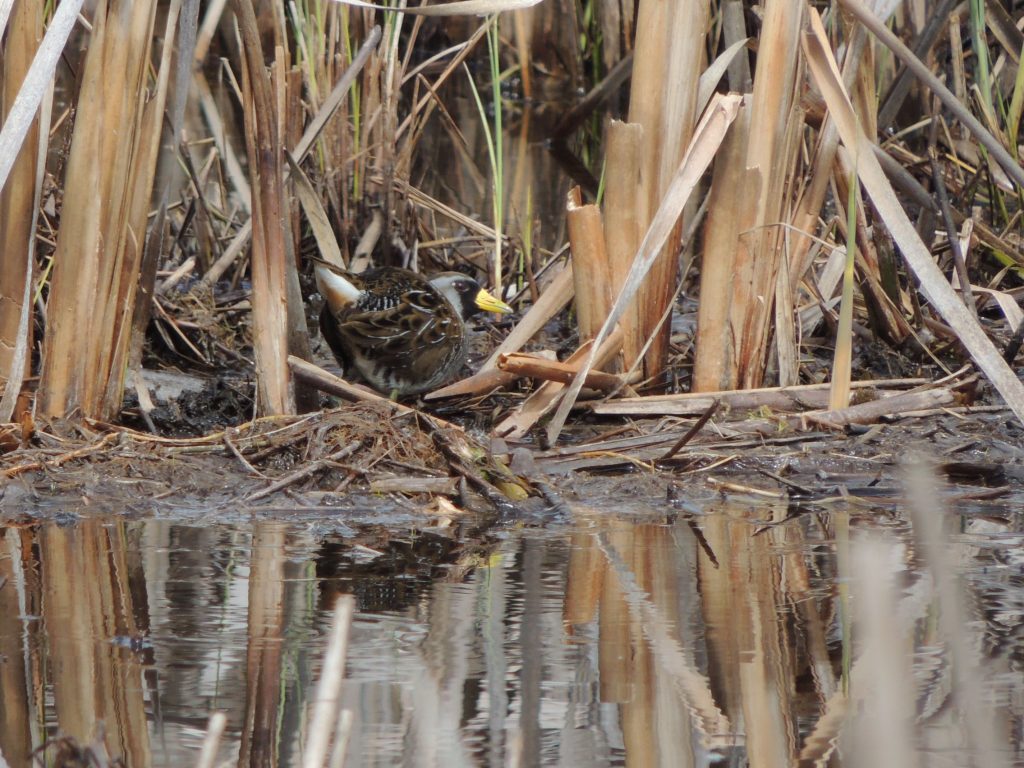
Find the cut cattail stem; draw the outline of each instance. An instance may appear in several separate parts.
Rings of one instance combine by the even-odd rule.
[[[579,187],[575,187],[568,193],[567,208],[567,219],[569,240],[572,255],[576,306],[580,342],[595,338],[611,307],[608,258],[601,222],[601,213],[596,205],[583,205]]]

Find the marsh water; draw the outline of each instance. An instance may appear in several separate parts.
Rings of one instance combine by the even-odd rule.
[[[346,766],[717,765],[1020,765],[1024,718],[1022,508],[1017,500],[942,502],[933,517],[948,524],[936,549],[897,501],[836,500],[804,506],[694,484],[666,499],[666,481],[650,477],[587,487],[546,523],[501,525],[484,546],[462,547],[452,528],[394,524],[387,533],[310,517],[288,522],[178,507],[174,514],[105,516],[97,502],[48,506],[32,521],[5,516],[0,554],[0,765],[27,766],[32,749],[64,733],[87,745],[102,723],[109,751],[130,766],[195,766],[211,712],[223,711],[229,720],[216,765],[299,766],[333,603],[341,592],[357,597],[342,698],[353,717]]]

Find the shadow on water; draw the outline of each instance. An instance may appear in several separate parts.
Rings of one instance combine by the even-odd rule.
[[[102,721],[108,750],[131,766],[192,766],[212,711],[226,712],[229,728],[218,759],[242,766],[299,766],[311,692],[319,674],[331,604],[341,591],[358,596],[343,696],[355,719],[346,765],[867,765],[978,765],[1019,764],[1022,716],[1020,515],[1003,510],[960,510],[961,528],[945,547],[944,576],[924,563],[928,545],[901,516],[851,503],[794,515],[785,504],[709,497],[679,509],[641,491],[626,499],[606,494],[601,508],[573,505],[574,519],[558,529],[510,529],[487,556],[464,562],[437,537],[411,533],[401,545],[420,549],[416,558],[402,558],[339,537],[325,541],[305,526],[275,522],[196,526],[156,519],[61,518],[0,529],[0,674],[3,685],[0,754],[12,768],[26,767],[31,749],[60,732],[88,743]]]

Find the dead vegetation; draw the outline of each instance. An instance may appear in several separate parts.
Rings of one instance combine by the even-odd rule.
[[[1024,390],[1012,368],[1022,332],[1019,125],[1024,106],[1020,31],[998,2],[966,14],[946,0],[909,0],[881,21],[861,0],[644,3],[594,2],[581,9],[557,0],[387,12],[316,0],[280,6],[176,0],[166,5],[108,0],[77,17],[81,3],[62,2],[53,11],[17,1],[4,24],[0,296],[0,444],[8,476],[113,449],[121,440],[166,451],[203,448],[262,471],[247,453],[271,420],[320,408],[319,388],[349,399],[371,397],[310,368],[319,344],[304,307],[317,302],[306,255],[315,252],[358,272],[371,263],[473,271],[520,311],[474,375],[428,395],[422,408],[462,411],[507,445],[556,445],[574,414],[587,415],[588,437],[629,428],[670,445],[694,427],[741,433],[819,429],[972,407],[979,392],[1024,417]],[[254,409],[235,430],[247,436],[235,454],[221,431],[178,445],[118,427],[128,392],[139,424],[159,433],[147,370],[171,364],[214,379],[242,374],[255,380]],[[425,451],[418,463],[394,445],[385,449],[371,426],[339,443],[306,436],[295,462],[311,461],[304,481],[352,458],[335,454],[357,443],[362,477],[384,456],[470,482],[497,503],[499,469],[472,482],[467,467],[437,466],[430,431],[410,440]],[[568,171],[580,188],[552,183],[554,156],[576,158]],[[562,94],[581,88],[591,92],[569,115]],[[558,137],[559,153],[539,152],[537,138]],[[437,423],[404,410],[407,425]],[[554,110],[530,109],[554,95]],[[79,424],[75,443],[63,421]]]

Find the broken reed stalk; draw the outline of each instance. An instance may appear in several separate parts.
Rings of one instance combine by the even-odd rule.
[[[498,362],[499,369],[514,374],[518,377],[529,377],[566,384],[571,383],[580,366],[541,358],[534,355],[515,353],[510,355],[503,355]],[[586,376],[584,386],[593,389],[609,392],[615,391],[628,383],[623,376],[600,371],[592,370]]]
[[[642,125],[612,120],[608,127],[605,169],[606,184],[604,213],[605,223],[605,240],[609,263],[609,275],[613,295],[617,295],[624,283],[643,237],[644,226],[640,221],[639,205],[641,192],[640,165],[644,131]],[[637,300],[633,299],[626,307],[619,322],[624,335],[623,348],[625,369],[631,368],[639,357],[645,340],[642,335]]]
[[[518,351],[555,315],[571,301],[574,295],[572,267],[567,265],[554,276],[539,298],[519,321],[512,331],[492,354],[477,373],[468,378],[446,386],[424,395],[423,399],[427,401],[460,395],[480,393],[514,381],[516,376],[497,370],[497,362],[501,355]]]
[[[637,252],[637,256],[609,314],[595,340],[595,347],[587,356],[572,384],[566,392],[547,428],[547,438],[552,444],[556,441],[581,389],[587,372],[593,368],[598,350],[621,316],[626,306],[634,297],[676,226],[683,209],[720,146],[728,129],[740,107],[740,98],[734,94],[723,96],[715,94],[693,135],[692,139]]]
[[[232,0],[241,37],[243,113],[246,144],[250,168],[258,180],[253,190],[253,225],[251,254],[253,343],[258,374],[257,405],[261,414],[294,413],[295,405],[290,391],[287,361],[289,327],[287,309],[288,296],[286,270],[294,270],[294,260],[287,259],[285,226],[288,203],[284,196],[283,165],[277,115],[270,74],[265,66],[262,44],[252,0]]]
[[[163,60],[152,91],[150,58],[157,4],[151,1],[98,3],[82,75],[72,146],[65,179],[65,194],[50,290],[38,409],[46,416],[63,416],[72,413],[109,418],[120,408],[129,341],[157,156],[161,139],[160,123],[165,107],[168,58]],[[167,29],[172,36],[181,2],[168,8]],[[120,88],[109,88],[111,82],[122,83]]]
[[[313,709],[308,737],[303,755],[302,768],[322,768],[328,755],[328,747],[338,722],[341,688],[344,676],[349,633],[354,612],[354,598],[350,595],[341,595],[336,603],[322,670],[313,700]]]
[[[750,124],[749,96],[747,96],[717,156],[713,173],[704,239],[701,274],[692,391],[699,392],[737,389],[739,385],[737,335],[731,325],[733,302],[744,302],[743,286],[737,285],[735,261],[742,233],[742,211],[752,188],[750,171],[746,166],[746,150],[748,143]]]
[[[573,266],[575,302],[579,338],[580,342],[589,341],[596,336],[611,307],[611,291],[608,258],[601,222],[601,214],[597,205],[583,205],[581,192],[578,186],[569,191],[567,202],[567,227]]]
[[[640,177],[645,187],[638,198],[640,232],[647,230],[660,206],[691,138],[697,118],[697,101],[707,26],[708,4],[702,0],[678,0],[670,4],[656,0],[641,0],[639,6],[629,113],[629,122],[642,125],[644,139],[641,145]],[[661,376],[667,357],[670,323],[658,328],[662,316],[674,297],[678,273],[679,219],[638,294],[640,345],[655,336],[645,356],[644,369],[647,378]]]
[[[525,436],[536,423],[555,408],[573,377],[566,383],[549,380],[544,382],[521,404],[499,424],[493,428],[493,434],[513,440],[518,440]],[[607,337],[597,351],[594,361],[594,368],[602,368],[620,353],[624,336],[620,327],[616,327]],[[585,342],[571,355],[563,363],[573,367],[574,374],[584,362],[590,353],[593,342]]]
[[[4,246],[0,253],[0,339],[5,340],[0,345],[0,422],[11,422],[23,381],[31,372],[29,352],[32,346],[31,298],[35,243],[34,233],[38,214],[49,127],[50,98],[44,97],[41,115],[46,128],[40,132],[40,118],[26,119],[24,142],[16,153],[6,181],[0,180],[0,241]],[[15,98],[24,86],[42,37],[43,11],[39,4],[19,3],[10,19],[3,59],[0,63],[0,122],[6,127],[7,118],[19,119],[13,112]],[[53,93],[38,82],[34,87],[43,93]]]
[[[801,75],[799,35],[803,22],[803,4],[782,0],[770,0],[766,3],[752,97],[746,166],[750,171],[751,194],[741,204],[739,228],[743,233],[738,242],[735,283],[739,289],[733,300],[733,332],[737,337],[737,381],[741,387],[761,386],[768,361],[773,319],[793,324],[792,312],[776,316],[773,304],[781,264],[783,240],[778,222],[788,220],[790,185],[800,147],[797,137],[803,114],[797,102]],[[795,384],[795,371],[780,370],[780,385]],[[775,335],[777,342],[795,338],[791,330]],[[786,359],[795,359],[792,350],[785,350]]]

